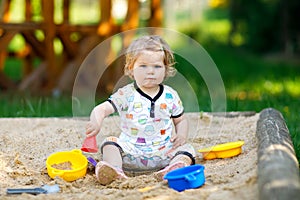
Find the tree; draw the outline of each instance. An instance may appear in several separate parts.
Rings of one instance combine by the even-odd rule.
[[[299,53],[299,41],[300,27],[298,22],[294,19],[299,19],[300,2],[296,0],[291,0],[287,1],[283,0],[254,0],[250,1],[236,0],[230,0],[229,7],[228,7],[231,24],[230,38],[235,32],[239,32],[246,38],[245,42],[245,46],[249,47],[252,51],[261,52],[279,51],[289,55]]]

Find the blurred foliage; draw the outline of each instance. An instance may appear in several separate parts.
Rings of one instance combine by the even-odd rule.
[[[299,8],[300,10],[300,1],[296,0],[253,0],[249,1],[241,0],[229,0],[228,7],[222,7],[217,9],[224,9],[228,10],[229,19],[231,23],[231,29],[229,37],[232,37],[236,34],[240,33],[245,39],[244,45],[255,52],[270,52],[279,51],[293,54],[296,53],[300,53],[299,41],[300,27],[298,20],[300,17]],[[233,38],[229,38],[229,43],[231,40]]]
[[[261,53],[268,53],[279,52],[284,53],[289,56],[299,54],[300,52],[300,40],[299,36],[300,32],[300,25],[298,21],[300,17],[299,8],[300,10],[300,1],[296,0],[247,0],[209,0],[208,2],[211,9],[208,9],[205,13],[205,21],[220,20],[220,19],[227,20],[226,29],[229,29],[223,37],[225,37],[229,45],[236,46],[242,46],[254,52]]]
[[[253,110],[259,113],[263,108],[272,107],[280,111],[283,115],[290,132],[296,152],[298,160],[300,160],[300,131],[298,123],[300,110],[299,106],[300,90],[300,68],[298,55],[300,51],[299,47],[300,43],[300,25],[297,21],[300,17],[297,11],[300,7],[300,1],[293,0],[289,1],[279,0],[255,0],[251,1],[239,0],[209,0],[209,8],[205,9],[200,23],[196,26],[190,21],[190,28],[181,28],[181,31],[192,37],[200,43],[208,52],[216,64],[222,76],[226,89],[228,111],[246,111]],[[185,66],[178,70],[187,76],[197,95],[200,109],[204,111],[211,111],[210,97],[202,78],[197,77],[193,71],[184,71],[188,68]],[[177,58],[178,64],[189,65],[181,58]]]

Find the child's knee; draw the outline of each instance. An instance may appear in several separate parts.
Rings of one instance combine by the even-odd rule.
[[[101,153],[108,151],[110,152],[115,151],[119,151],[121,154],[123,151],[123,150],[119,144],[117,142],[117,138],[112,136],[113,137],[107,137],[103,142],[101,146]]]

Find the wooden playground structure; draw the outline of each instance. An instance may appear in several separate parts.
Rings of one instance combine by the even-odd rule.
[[[41,21],[37,21],[33,20],[32,5],[32,0],[24,0],[25,10],[24,22],[16,23],[10,22],[10,9],[12,0],[2,0],[0,5],[2,10],[0,14],[0,90],[12,90],[27,91],[39,93],[50,93],[54,88],[58,88],[63,91],[70,92],[78,69],[86,56],[97,44],[111,36],[126,30],[134,29],[139,27],[139,14],[141,1],[137,0],[127,0],[127,12],[122,24],[116,24],[112,14],[112,8],[113,0],[94,0],[99,1],[100,17],[99,23],[93,24],[73,24],[69,21],[71,0],[62,0],[62,13],[63,19],[61,23],[56,23],[54,19],[55,7],[55,0],[40,0],[41,8]],[[8,57],[16,57],[22,60],[22,79],[17,83],[5,75],[4,70],[5,62]],[[162,24],[162,8],[160,0],[149,0],[150,9],[150,17],[145,26],[152,27],[160,27]],[[17,52],[8,52],[8,46],[12,40],[18,33],[25,39],[25,48]],[[62,53],[58,55],[55,51],[54,44],[54,40],[60,40],[63,47]],[[116,72],[112,70],[106,78],[108,82],[113,81],[116,77]],[[37,31],[42,32],[43,39],[37,37]],[[36,58],[40,61],[38,66],[34,66],[34,62]],[[74,32],[77,36],[75,40],[73,36]]]

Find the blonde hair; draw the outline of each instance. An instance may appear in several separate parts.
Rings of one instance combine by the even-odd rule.
[[[151,35],[147,36],[143,36],[136,39],[130,44],[126,51],[126,58],[124,70],[124,74],[129,76],[129,77],[133,79],[132,72],[134,63],[142,51],[146,50],[151,51],[163,51],[164,53],[164,64],[166,69],[165,72],[165,78],[173,76],[176,74],[176,70],[174,66],[175,62],[174,55],[166,41],[161,38],[160,36],[156,35]]]

